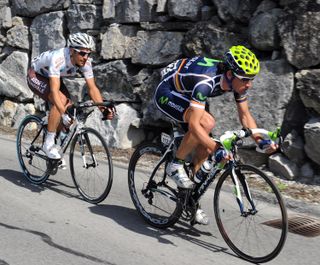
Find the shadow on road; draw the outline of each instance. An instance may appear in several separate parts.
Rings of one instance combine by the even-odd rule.
[[[61,189],[61,186],[72,189],[75,189],[75,187],[66,184],[56,180],[52,180],[49,178],[45,183],[38,185],[33,184],[28,181],[24,176],[22,172],[17,171],[8,169],[0,169],[0,176],[20,187],[30,190],[31,192],[40,193],[46,190],[47,189],[54,191],[67,197],[70,197],[79,198],[80,196],[72,192],[70,192],[66,190]]]
[[[1,176],[7,180],[18,186],[22,187],[31,191],[34,192],[40,193],[41,192],[45,189],[45,187],[41,185],[34,185],[27,181],[22,172],[17,171],[8,169],[0,169],[0,176]]]
[[[151,226],[146,223],[142,220],[134,209],[116,205],[98,205],[96,206],[89,207],[90,211],[93,213],[101,215],[111,219],[115,221],[120,225],[131,231],[141,234],[149,236],[153,238],[157,238],[160,243],[175,245],[174,242],[170,241],[166,236],[172,236],[182,238],[187,241],[209,250],[213,252],[223,252],[230,255],[235,256],[227,251],[228,249],[211,243],[215,237],[209,232],[200,231],[195,227],[193,227],[188,224],[184,222],[179,222],[173,227],[165,229],[159,229]]]
[[[108,262],[93,256],[83,253],[71,248],[66,247],[58,243],[54,242],[54,241],[48,234],[34,230],[23,228],[0,222],[0,227],[3,227],[7,229],[21,231],[32,234],[41,238],[42,241],[47,244],[51,247],[72,255],[83,258],[87,259],[87,260],[95,262],[109,265],[113,265],[113,263]],[[4,265],[9,264],[4,261],[2,262],[1,258],[0,261],[0,265]]]

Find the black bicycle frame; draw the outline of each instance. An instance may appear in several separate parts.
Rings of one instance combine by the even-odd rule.
[[[192,200],[196,203],[200,200],[201,196],[206,192],[208,188],[213,182],[218,174],[223,170],[227,173],[224,174],[230,174],[232,178],[234,185],[238,186],[237,180],[239,180],[241,184],[244,189],[245,194],[252,207],[252,212],[248,213],[244,212],[243,205],[238,195],[236,200],[237,200],[239,207],[240,213],[243,215],[254,214],[256,211],[256,209],[250,193],[249,188],[245,179],[245,177],[237,168],[237,161],[232,160],[227,163],[224,168],[213,167],[207,177],[195,186],[195,187],[192,191],[191,196]],[[156,188],[153,183],[153,178],[156,172],[162,163],[168,161],[168,156],[172,153],[175,146],[178,138],[174,138],[174,139],[169,145],[165,151],[162,157],[157,164],[152,172],[145,190],[150,190],[157,191],[177,202],[178,197],[174,198],[171,194],[164,193]],[[166,174],[164,171],[164,176],[163,180],[161,184],[165,184]],[[167,187],[171,189],[168,185]]]
[[[217,175],[222,169],[221,169],[214,167],[213,167],[207,177],[195,186],[197,187],[194,189],[192,193],[192,197],[195,202],[197,202],[206,191],[211,184],[215,179]]]
[[[197,202],[200,198],[206,191],[210,185],[215,179],[216,175],[222,170],[214,167],[210,172],[207,178],[205,179],[201,182],[197,184],[191,195],[194,201]],[[175,138],[174,138],[167,148],[162,157],[157,164],[153,170],[148,183],[145,190],[154,189],[153,184],[153,179],[155,174],[162,163],[168,160],[168,156],[173,152],[174,145],[175,147],[177,143],[181,137],[179,136]],[[165,171],[163,180],[161,184],[165,183],[166,175]],[[173,199],[177,200],[177,198],[173,198],[170,194],[170,198]],[[166,195],[167,197],[167,194],[163,194]]]

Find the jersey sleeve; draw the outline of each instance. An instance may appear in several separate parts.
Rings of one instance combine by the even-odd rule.
[[[82,73],[85,79],[89,79],[94,77],[91,61],[89,58],[86,63],[83,67],[80,68],[80,70]]]
[[[211,92],[212,88],[209,83],[208,83],[205,81],[200,81],[202,82],[197,83],[194,88],[191,95],[191,99],[192,101],[198,103],[194,106],[197,107],[205,108],[206,101]]]

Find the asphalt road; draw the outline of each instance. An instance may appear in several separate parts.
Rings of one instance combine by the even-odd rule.
[[[202,200],[202,208],[210,215],[211,222],[209,226],[199,226],[191,227],[185,223],[180,223],[174,227],[166,230],[159,230],[149,226],[142,220],[135,210],[128,191],[126,165],[115,169],[113,187],[107,199],[99,205],[92,205],[80,199],[74,187],[68,170],[59,172],[54,177],[50,177],[47,183],[41,186],[34,186],[27,182],[21,173],[16,156],[14,138],[7,136],[0,136],[0,265],[8,264],[12,265],[63,264],[76,265],[107,264],[137,264],[141,265],[160,264],[199,264],[204,265],[211,264],[250,264],[238,258],[227,246],[220,235],[213,217],[212,203],[213,191],[209,190]],[[278,257],[267,264],[283,265],[290,264],[319,264],[320,256],[319,250],[320,242],[320,236],[311,238],[289,233],[285,247]],[[289,216],[295,214],[290,211]]]

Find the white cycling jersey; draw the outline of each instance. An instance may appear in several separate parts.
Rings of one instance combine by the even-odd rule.
[[[83,67],[77,67],[71,63],[71,59],[70,48],[66,47],[61,49],[50,50],[42,53],[38,56],[33,59],[31,63],[31,67],[39,74],[45,77],[59,77],[72,76],[76,75],[78,70],[83,74],[85,79],[93,78],[93,73],[91,61],[91,58],[88,59]]]

